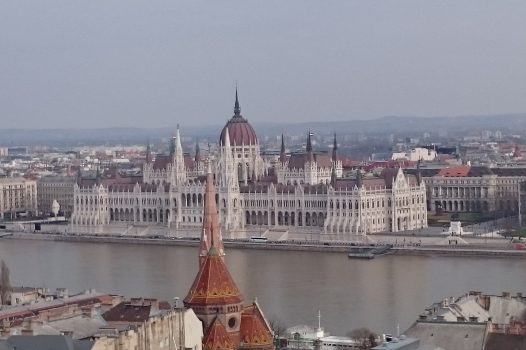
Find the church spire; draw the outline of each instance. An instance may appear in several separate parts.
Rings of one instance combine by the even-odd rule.
[[[236,84],[235,97],[234,115],[234,117],[241,117],[240,110],[240,106],[238,96],[238,91],[237,86]]]
[[[204,200],[203,220],[200,249],[199,257],[200,265],[205,261],[208,254],[211,249],[215,250],[220,257],[224,258],[224,251],[222,238],[220,230],[219,218],[216,201],[216,193],[213,181],[213,177],[210,165],[208,166]]]

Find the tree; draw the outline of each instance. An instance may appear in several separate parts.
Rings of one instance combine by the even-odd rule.
[[[377,335],[367,328],[359,328],[347,333],[347,336],[351,338],[359,343],[359,348],[365,350],[371,349],[371,348],[376,346],[378,344],[376,343]]]
[[[274,339],[278,340],[283,337],[287,327],[285,325],[282,321],[274,317],[273,317],[268,320],[269,325],[272,330],[274,334]]]
[[[9,269],[4,261],[5,260],[0,260],[0,305],[3,304],[7,304],[10,293],[11,288],[10,281],[10,274]]]

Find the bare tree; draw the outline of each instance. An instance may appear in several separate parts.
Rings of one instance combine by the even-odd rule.
[[[377,345],[376,341],[377,335],[373,332],[367,328],[359,328],[347,333],[347,336],[358,342],[360,349],[367,350]]]
[[[4,261],[5,260],[0,260],[0,305],[3,304],[7,304],[11,288],[10,279],[10,273],[9,269]]]
[[[286,326],[282,321],[277,318],[273,317],[268,320],[269,325],[272,330],[274,334],[275,339],[279,339],[283,337],[287,327]]]

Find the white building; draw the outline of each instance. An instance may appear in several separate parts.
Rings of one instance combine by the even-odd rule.
[[[72,224],[96,227],[113,224],[156,225],[167,227],[173,232],[199,229],[201,225],[206,164],[210,163],[214,175],[220,218],[225,234],[255,230],[259,231],[276,229],[299,233],[332,233],[350,235],[423,228],[427,226],[426,191],[423,183],[417,176],[404,174],[402,170],[384,172],[381,177],[362,177],[361,173],[354,179],[343,178],[342,162],[338,159],[336,137],[331,157],[328,153],[313,151],[309,132],[306,152],[286,155],[283,143],[280,161],[274,166],[267,163],[261,157],[258,140],[255,131],[241,114],[236,92],[234,115],[227,123],[220,134],[219,152],[202,160],[198,147],[194,158],[183,152],[179,129],[172,143],[169,155],[157,155],[153,161],[148,150],[142,180],[134,183],[100,178],[88,181],[81,181],[75,188],[75,207],[72,219]]]

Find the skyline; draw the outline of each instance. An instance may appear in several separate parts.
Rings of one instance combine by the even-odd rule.
[[[34,1],[0,4],[0,73],[4,78],[0,88],[0,100],[3,128],[83,128],[128,126],[152,128],[175,125],[223,124],[232,114],[235,84],[238,80],[242,114],[252,123],[368,120],[389,116],[443,116],[525,113],[526,69],[522,63],[526,57],[526,49],[519,38],[526,9],[526,4],[515,2],[484,4],[474,1],[446,1],[437,3],[408,1],[374,3],[354,1],[339,1],[321,5],[315,1],[265,2],[228,1],[217,4],[200,1],[182,4],[167,1],[151,4],[117,2],[70,3],[66,1],[54,1],[55,6]]]

